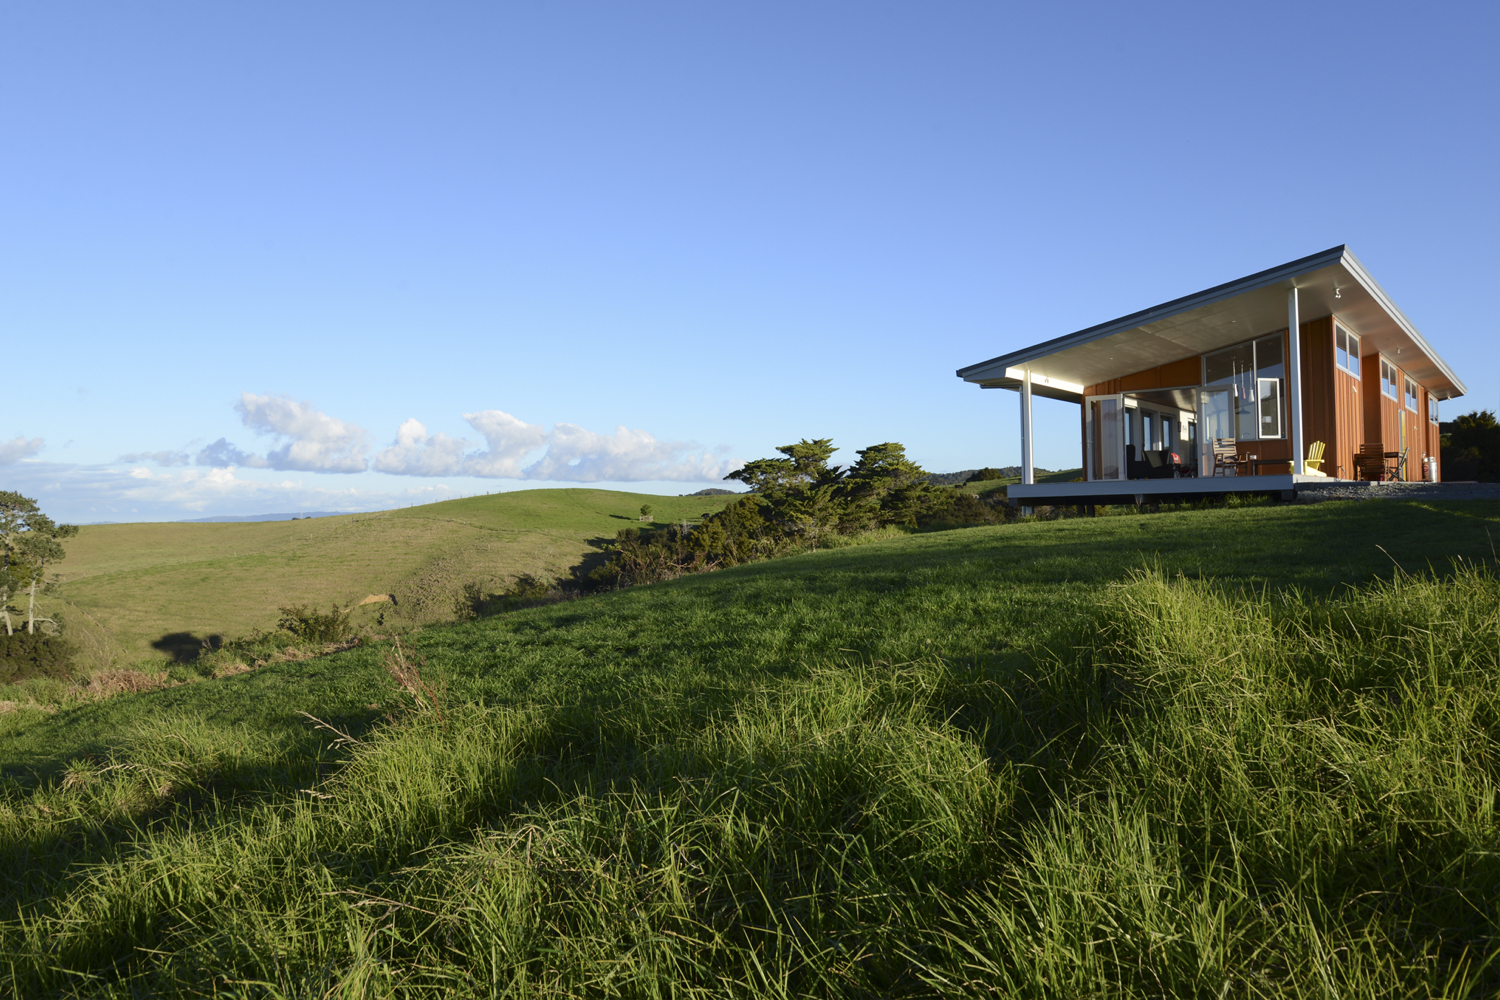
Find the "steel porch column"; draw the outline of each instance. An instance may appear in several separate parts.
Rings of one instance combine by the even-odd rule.
[[[1289,354],[1288,363],[1290,430],[1293,463],[1292,470],[1295,475],[1305,475],[1305,452],[1303,444],[1301,376],[1300,367],[1300,328],[1298,290],[1294,285],[1288,295],[1288,320],[1289,324],[1288,345]]]

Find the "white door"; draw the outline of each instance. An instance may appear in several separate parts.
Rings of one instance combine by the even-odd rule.
[[[1123,427],[1124,407],[1122,394],[1089,396],[1084,399],[1087,434],[1087,457],[1086,474],[1088,481],[1124,479],[1124,432]]]

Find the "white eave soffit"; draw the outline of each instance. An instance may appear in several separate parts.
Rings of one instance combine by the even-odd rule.
[[[1445,399],[1464,394],[1464,386],[1344,245],[1313,256],[959,370],[958,376],[987,388],[1018,388],[1026,367],[1031,369],[1036,394],[1078,401],[1085,385],[1094,384],[1286,329],[1285,290],[1298,286],[1303,321],[1334,315],[1375,350],[1393,353],[1398,347],[1413,350],[1422,362],[1412,366],[1412,376]]]

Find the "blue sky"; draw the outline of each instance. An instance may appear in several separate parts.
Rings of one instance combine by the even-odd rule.
[[[1497,327],[1500,11],[1495,5],[665,4],[262,4],[8,4],[0,12],[0,323],[8,349],[0,480],[70,521],[160,519],[299,509],[373,509],[465,493],[585,483],[673,494],[700,489],[741,461],[803,436],[832,436],[844,451],[894,439],[935,472],[1019,462],[1017,396],[962,384],[955,368],[1345,242],[1471,388],[1444,415],[1500,406],[1500,331]],[[1038,464],[1077,465],[1077,407],[1038,401]]]

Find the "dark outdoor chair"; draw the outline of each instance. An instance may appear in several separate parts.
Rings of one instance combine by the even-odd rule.
[[[1161,461],[1160,468],[1160,478],[1183,478],[1184,470],[1180,457],[1169,448],[1164,448],[1159,451]]]
[[[1356,478],[1378,481],[1393,480],[1397,479],[1397,468],[1386,456],[1383,442],[1369,442],[1362,445],[1359,452],[1355,457]]]
[[[1150,464],[1139,457],[1139,453],[1135,445],[1129,443],[1126,447],[1126,470],[1128,479],[1141,479],[1150,478]]]
[[[1181,465],[1178,456],[1169,449],[1146,451],[1146,461],[1148,466],[1146,477],[1150,479],[1168,479],[1181,477]]]

